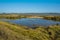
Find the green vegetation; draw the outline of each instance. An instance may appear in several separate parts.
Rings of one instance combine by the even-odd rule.
[[[7,22],[4,22],[0,21],[0,40],[60,40],[60,25],[58,25],[58,24],[47,27],[41,27],[43,26],[35,27],[34,29],[26,27],[27,26],[21,26],[16,24],[12,24]],[[7,15],[4,14],[2,15],[0,15],[0,19],[4,18],[7,19],[15,19],[26,18],[30,18],[34,17],[32,18],[36,17],[35,18],[39,17],[43,17],[43,19],[53,20],[56,21],[60,21],[60,16],[38,16],[34,15],[36,16],[28,15],[23,15],[9,14],[5,14]]]
[[[1,16],[0,14],[0,19],[3,19],[1,18],[6,19],[16,19],[25,18],[27,17],[23,15],[19,15],[11,14],[5,14],[7,15],[2,14]]]
[[[14,14],[0,14],[0,19],[3,19],[1,18],[6,19],[15,19],[26,18],[41,18],[49,20],[60,21],[60,16],[50,16],[52,15],[48,16],[50,15],[46,16],[36,15],[26,15]]]
[[[60,40],[60,25],[55,25],[47,27],[43,27],[41,26],[39,27],[34,29],[26,27],[27,26],[20,26],[11,24],[7,22],[4,22],[0,21],[0,40]]]
[[[60,16],[47,16],[43,18],[45,19],[57,21],[60,21]]]

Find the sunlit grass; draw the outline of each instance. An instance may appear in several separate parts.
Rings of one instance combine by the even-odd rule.
[[[21,26],[10,24],[12,23],[4,22],[0,21],[0,40],[60,40],[60,25],[49,26],[47,29],[47,27],[43,27],[41,26],[34,29],[26,27],[27,26]]]

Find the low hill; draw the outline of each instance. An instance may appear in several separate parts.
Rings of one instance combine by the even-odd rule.
[[[0,25],[0,40],[60,40],[60,26],[59,25],[55,25],[47,27],[41,27],[41,26],[34,29],[23,26],[20,26],[12,24],[6,22],[2,22],[1,20]]]

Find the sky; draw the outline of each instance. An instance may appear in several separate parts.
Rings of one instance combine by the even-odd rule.
[[[48,13],[46,12],[51,13],[60,13],[60,0],[0,0],[0,13]]]

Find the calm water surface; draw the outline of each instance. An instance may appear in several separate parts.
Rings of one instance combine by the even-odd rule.
[[[57,23],[60,24],[60,22],[49,20],[42,19],[36,18],[24,18],[20,19],[13,20],[5,19],[1,19],[1,20],[10,22],[11,23],[15,24],[22,25],[26,26],[31,27],[43,26],[47,26],[57,24]]]

